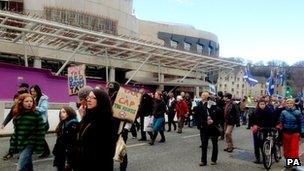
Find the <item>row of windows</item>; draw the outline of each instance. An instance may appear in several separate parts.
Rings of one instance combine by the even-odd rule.
[[[49,20],[58,22],[70,25],[87,29],[110,34],[117,35],[117,32],[118,22],[110,19],[97,16],[95,16],[84,13],[62,9],[52,8],[46,7],[45,10],[46,19]]]
[[[195,49],[197,49],[197,53],[202,54],[204,49],[204,46],[199,44],[197,44],[197,48]],[[184,50],[189,51],[190,51],[191,45],[190,43],[184,42]],[[170,43],[171,47],[177,49],[178,43],[178,42],[171,40]],[[211,48],[210,47],[206,47],[208,48],[208,54],[206,55],[210,55],[211,51]]]
[[[242,88],[246,87],[244,86],[246,85],[242,84]],[[222,86],[222,84],[219,84],[220,89]],[[227,84],[224,84],[225,89],[227,86]],[[237,88],[239,88],[239,84],[237,84]],[[234,83],[231,84],[234,85]]]

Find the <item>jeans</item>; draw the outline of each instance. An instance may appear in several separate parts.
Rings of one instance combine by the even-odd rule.
[[[33,171],[33,165],[32,161],[33,147],[31,146],[27,146],[21,153],[19,157],[17,168],[18,171]]]

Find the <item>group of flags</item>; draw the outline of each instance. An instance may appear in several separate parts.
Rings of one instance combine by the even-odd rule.
[[[266,81],[266,91],[269,96],[273,95],[274,93],[275,84],[279,84],[283,86],[284,80],[284,70],[278,70],[278,69],[274,71],[272,69],[269,77]],[[248,68],[246,66],[244,75],[243,77],[250,86],[255,86],[258,82],[258,80],[254,79]]]

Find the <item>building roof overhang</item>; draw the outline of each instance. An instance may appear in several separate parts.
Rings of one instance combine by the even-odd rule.
[[[97,57],[108,55],[111,59],[115,59],[127,62],[145,62],[152,65],[160,66],[167,68],[173,68],[188,71],[196,70],[203,73],[220,71],[230,69],[241,66],[239,63],[233,62],[220,58],[211,57],[179,50],[168,48],[156,43],[151,42],[136,38],[129,37],[124,35],[117,36],[88,30],[42,19],[14,13],[2,11],[0,9],[0,42],[8,43],[21,44],[27,43],[33,46],[41,48],[73,53],[84,55],[93,55]]]

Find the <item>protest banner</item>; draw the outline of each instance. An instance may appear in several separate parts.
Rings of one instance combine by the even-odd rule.
[[[142,94],[138,92],[126,89],[122,87],[120,87],[113,105],[113,116],[116,118],[129,122],[134,122],[138,109],[140,102]]]
[[[68,89],[69,95],[76,95],[80,89],[86,85],[85,69],[86,67],[83,63],[82,65],[72,66],[68,68]]]

